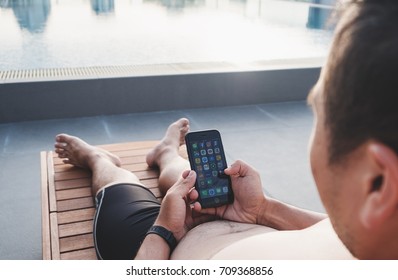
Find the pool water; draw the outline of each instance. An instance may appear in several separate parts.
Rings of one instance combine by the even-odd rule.
[[[0,70],[7,70],[93,66],[159,64],[199,62],[246,62],[284,59],[322,57],[326,55],[331,41],[332,31],[325,27],[325,21],[331,10],[327,8],[314,7],[307,3],[276,0],[44,0],[0,0]]]

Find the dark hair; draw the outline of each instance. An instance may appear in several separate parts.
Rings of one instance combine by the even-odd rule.
[[[340,160],[368,140],[377,140],[390,147],[398,154],[398,1],[393,0],[353,1],[351,5],[358,6],[353,15],[337,32],[327,66],[324,91],[325,95],[325,124],[330,134],[329,161],[332,164]]]

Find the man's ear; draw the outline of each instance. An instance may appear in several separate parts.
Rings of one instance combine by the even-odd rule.
[[[398,155],[389,147],[379,142],[371,142],[366,148],[367,153],[372,164],[372,172],[367,182],[368,190],[365,200],[360,213],[360,218],[362,225],[370,230],[376,230],[393,215],[398,209]]]

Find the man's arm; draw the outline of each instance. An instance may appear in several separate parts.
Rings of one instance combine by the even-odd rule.
[[[135,258],[137,260],[165,260],[169,259],[169,258],[171,251],[169,246],[167,242],[161,237],[155,234],[150,234],[148,235],[147,235],[142,244]]]
[[[326,215],[298,208],[265,196],[263,192],[260,175],[254,168],[242,161],[238,160],[232,164],[229,168],[225,169],[225,174],[231,176],[232,186],[235,198],[233,204],[223,206],[211,209],[202,209],[201,213],[212,214],[224,219],[238,222],[258,224],[274,228],[280,230],[294,230],[306,228],[326,218]]]
[[[195,201],[198,197],[197,191],[192,189],[194,185],[196,177],[196,173],[193,171],[185,171],[182,176],[168,191],[163,200],[159,214],[154,224],[163,228],[173,235],[177,243],[183,238],[189,229],[201,220],[195,221],[191,214],[194,209],[198,210],[199,204],[198,202],[194,203],[191,208],[190,203]],[[163,237],[154,233],[149,233],[145,238],[136,256],[136,259],[169,259],[172,249]]]
[[[314,224],[319,222],[328,216],[325,214],[303,209],[290,205],[274,199],[268,198],[266,203],[263,205],[263,209],[259,213],[257,220],[257,224],[264,225],[280,230],[296,230],[306,228]]]

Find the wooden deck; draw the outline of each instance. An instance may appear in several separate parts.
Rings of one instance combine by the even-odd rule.
[[[41,180],[42,202],[42,245],[43,259],[47,260],[54,259],[83,259],[87,260],[96,259],[93,238],[93,220],[95,209],[94,200],[91,194],[91,172],[65,164],[51,151],[43,151],[41,154]],[[123,168],[135,173],[140,179],[144,185],[148,187],[160,200],[161,194],[158,187],[158,181],[159,171],[156,169],[151,169],[146,165],[145,157],[148,151],[158,143],[158,141],[148,141],[144,142],[136,142],[105,145],[99,146],[115,154],[121,158]],[[183,145],[180,150],[182,156],[187,157],[185,147]]]

